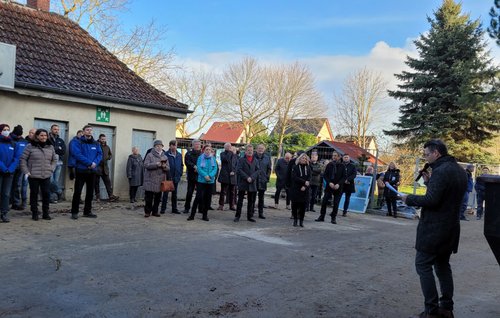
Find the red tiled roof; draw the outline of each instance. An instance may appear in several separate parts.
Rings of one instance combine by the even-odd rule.
[[[334,149],[341,155],[348,154],[352,160],[357,162],[359,157],[360,157],[364,154],[373,165],[376,161],[376,157],[362,148],[358,146],[353,143],[348,143],[333,141],[324,141],[317,145],[324,144]],[[386,163],[379,159],[378,161],[378,165],[386,165]]]
[[[201,139],[209,141],[229,142],[233,143],[237,143],[241,142],[240,138],[244,131],[243,123],[239,122],[214,122],[207,132],[206,132]]]
[[[307,133],[316,136],[318,135],[326,122],[328,130],[331,140],[334,139],[332,134],[331,129],[328,118],[307,118],[305,119],[292,119],[288,120],[288,126],[286,130],[285,129],[285,134],[302,133]],[[271,133],[271,135],[276,134],[276,130],[280,125],[279,121]]]
[[[55,92],[94,99],[107,100],[158,109],[168,109],[184,113],[188,112],[188,106],[173,99],[146,82],[108,51],[84,30],[75,23],[58,14],[34,9],[15,3],[6,3],[0,0],[0,42],[16,45],[16,60],[15,87],[26,87],[46,91]]]

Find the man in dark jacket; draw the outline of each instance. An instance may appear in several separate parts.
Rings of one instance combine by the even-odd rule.
[[[256,152],[254,157],[257,162],[258,174],[257,178],[258,202],[258,217],[261,219],[265,219],[264,212],[264,196],[267,189],[267,183],[269,182],[272,169],[271,166],[271,160],[269,156],[265,152],[265,145],[259,144],[257,147]]]
[[[49,139],[54,147],[55,151],[59,158],[51,179],[51,196],[51,203],[57,203],[57,201],[60,197],[62,193],[62,190],[60,186],[60,178],[61,172],[63,165],[64,158],[66,151],[66,146],[64,141],[59,135],[60,129],[57,124],[52,124],[49,135]]]
[[[196,168],[198,158],[201,154],[201,144],[200,140],[192,140],[192,150],[188,151],[185,156],[184,161],[186,166],[187,174],[187,190],[185,202],[184,213],[189,213],[190,211],[193,194],[196,186],[198,175],[197,170],[197,166]]]
[[[183,172],[184,166],[182,162],[182,156],[177,150],[177,141],[172,139],[169,143],[169,150],[164,153],[168,159],[170,169],[169,172],[170,178],[174,184],[174,191],[172,191],[172,209],[171,213],[176,214],[180,214],[177,207],[177,193],[178,185],[182,176]],[[169,192],[164,192],[162,196],[162,201],[161,206],[160,213],[164,214],[165,213],[168,201]]]
[[[342,192],[345,194],[345,199],[343,207],[343,212],[342,216],[346,217],[349,206],[351,194],[355,192],[355,186],[354,181],[357,175],[356,169],[353,163],[351,163],[349,154],[343,154],[342,161],[344,166],[345,172],[345,179],[343,188]]]
[[[247,199],[247,220],[251,222],[255,222],[255,219],[253,219],[257,189],[256,181],[259,173],[256,160],[254,156],[253,146],[249,143],[245,148],[245,153],[244,157],[240,158],[239,161],[237,173],[238,179],[238,194],[237,207],[234,222],[238,222],[240,218],[244,198],[246,193]]]
[[[286,208],[290,210],[290,200],[288,187],[286,187],[286,183],[288,167],[290,161],[292,157],[292,153],[286,152],[284,157],[277,160],[274,170],[277,178],[276,181],[276,190],[274,199],[275,201],[275,207],[277,210],[281,191],[284,189],[286,193]]]
[[[26,208],[27,198],[27,186],[23,187],[23,183],[26,182],[23,173],[22,173],[19,165],[14,172],[12,184],[11,195],[10,200],[11,198],[12,209],[17,210],[23,210]],[[28,142],[23,136],[23,128],[20,124],[14,127],[14,128],[10,136],[12,140],[16,143],[17,147],[19,147],[19,152],[22,154]]]
[[[100,144],[94,140],[92,134],[93,128],[89,125],[83,126],[83,136],[76,142],[72,143],[72,147],[70,152],[72,157],[72,161],[75,165],[75,180],[74,191],[72,201],[71,218],[75,220],[78,218],[80,199],[81,193],[84,185],[86,185],[86,193],[83,217],[95,218],[97,217],[92,211],[92,200],[94,191],[95,179],[97,171],[96,170],[102,159],[102,150]]]
[[[424,156],[432,169],[432,175],[425,170],[422,174],[427,188],[426,195],[404,195],[400,198],[409,206],[422,206],[416,237],[416,254],[415,263],[425,301],[425,311],[416,317],[426,318],[435,317],[453,317],[453,293],[454,289],[452,273],[449,262],[451,254],[457,252],[458,248],[460,232],[460,222],[459,218],[460,208],[467,185],[467,176],[463,169],[459,166],[454,158],[448,155],[446,145],[440,140],[431,140],[424,145]],[[442,295],[439,299],[434,276],[433,269],[439,280]]]
[[[223,210],[226,196],[227,196],[231,211],[236,209],[233,204],[234,200],[233,196],[235,184],[231,181],[236,177],[236,171],[234,163],[234,157],[235,155],[232,150],[232,145],[229,143],[224,143],[224,151],[220,155],[221,166],[218,181],[221,185],[218,210]]]
[[[106,136],[104,134],[100,134],[98,140],[101,147],[102,153],[102,159],[97,168],[96,178],[95,183],[95,189],[96,201],[100,202],[100,179],[102,179],[106,189],[108,196],[108,202],[114,202],[120,198],[114,195],[113,194],[113,190],[110,178],[109,176],[110,174],[108,163],[112,158],[112,153],[110,148],[107,144]]]
[[[332,157],[332,161],[329,162],[326,167],[323,176],[326,184],[325,189],[325,193],[323,198],[320,212],[320,216],[314,221],[319,222],[323,222],[326,214],[327,206],[333,195],[333,209],[331,215],[331,223],[336,225],[336,218],[342,193],[345,180],[345,168],[340,160],[340,156],[337,152],[333,152]]]

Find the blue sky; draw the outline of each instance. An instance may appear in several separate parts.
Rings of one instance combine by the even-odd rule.
[[[441,0],[303,0],[255,0],[251,1],[235,0],[130,0],[129,10],[118,17],[125,27],[146,23],[153,19],[166,28],[165,40],[163,44],[166,49],[174,48],[178,64],[186,67],[203,68],[219,72],[230,62],[235,62],[248,55],[256,58],[265,63],[285,63],[298,61],[307,65],[315,76],[318,89],[322,92],[330,106],[330,118],[335,126],[333,92],[339,92],[346,77],[361,68],[366,67],[382,74],[392,90],[398,84],[393,75],[406,68],[404,61],[408,55],[416,55],[412,41],[430,28],[427,19],[442,4]],[[489,10],[494,0],[461,0],[463,12],[469,13],[472,19],[480,19],[485,27],[489,24]],[[386,97],[382,102],[380,116],[383,120],[372,129],[378,130],[397,120],[399,102]],[[497,64],[500,60],[500,50],[492,43],[492,55]]]
[[[430,15],[442,2],[437,0],[422,0],[418,1],[400,0],[351,0],[307,1],[289,0],[247,1],[211,0],[199,1],[131,0],[130,10],[121,15],[123,23],[128,24],[145,23],[153,18],[167,28],[165,45],[174,47],[179,55],[190,56],[212,52],[242,52],[246,54],[256,54],[273,52],[282,54],[288,58],[296,58],[335,54],[356,55],[366,54],[379,41],[384,41],[392,47],[404,47],[408,38],[414,38],[429,28],[425,15]],[[489,8],[493,5],[493,0],[463,0],[462,4],[465,12],[470,12],[473,18],[482,18],[487,24]]]

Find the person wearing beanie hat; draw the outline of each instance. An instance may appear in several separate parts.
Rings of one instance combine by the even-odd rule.
[[[161,145],[163,147],[164,146],[162,141],[160,140],[155,140],[153,144],[153,148],[154,147],[158,145]]]
[[[6,124],[0,124],[0,130],[1,134],[0,137],[0,215],[1,221],[5,223],[9,222],[7,215],[9,210],[10,196],[13,177],[13,174],[18,166],[20,154],[15,143],[10,136],[10,126]]]
[[[14,173],[13,178],[11,190],[11,197],[12,209],[17,210],[23,210],[26,208],[27,194],[27,182],[24,178],[23,179],[24,175],[21,171],[19,164]],[[10,135],[11,139],[15,142],[18,148],[19,156],[20,158],[29,141],[23,137],[23,127],[20,125],[16,125]]]

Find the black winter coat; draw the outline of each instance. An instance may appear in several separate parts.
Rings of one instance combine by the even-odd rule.
[[[234,170],[233,161],[233,156],[237,156],[232,152],[226,150],[220,154],[221,167],[219,173],[218,182],[226,184],[231,184],[231,172],[237,172]]]
[[[276,186],[277,187],[281,187],[281,188],[285,187],[286,184],[287,174],[289,164],[284,158],[280,158],[276,163],[274,170],[274,171],[277,177]]]
[[[429,166],[432,168],[432,173],[427,185],[427,189],[426,194],[422,196],[416,195],[409,195],[406,200],[406,204],[412,206],[418,206],[422,207],[421,214],[417,230],[415,248],[419,251],[431,254],[436,254],[457,253],[460,234],[460,209],[467,185],[467,177],[465,171],[459,166],[454,158],[450,156],[442,156]]]
[[[311,173],[311,185],[318,186],[321,184],[321,179],[322,165],[318,162],[312,162],[310,163]]]
[[[325,191],[332,193],[341,193],[343,189],[346,176],[345,173],[345,169],[344,164],[332,161],[327,164],[324,172],[323,177],[326,182],[326,186]],[[338,184],[340,185],[339,189],[333,190],[329,185],[329,183]]]
[[[201,154],[201,151],[200,151],[191,150],[186,153],[184,160],[184,162],[186,166],[187,174],[187,180],[197,182],[198,174],[194,169],[194,166],[196,166],[198,158]]]
[[[343,192],[346,193],[355,193],[355,185],[354,181],[357,175],[357,172],[355,166],[350,162],[346,164],[344,163],[341,164],[344,166],[345,174],[345,180],[343,188]],[[350,183],[345,183],[345,182],[349,182]]]
[[[237,173],[238,177],[238,185],[237,183],[238,190],[253,192],[257,192],[257,185],[256,183],[258,175],[258,170],[257,161],[254,156],[252,163],[251,164],[247,161],[246,156],[239,159],[238,169]],[[247,180],[249,176],[252,180],[251,184]]]
[[[302,187],[305,186],[305,182],[311,180],[311,170],[309,165],[295,164],[292,169],[291,174],[290,197],[293,202],[305,202],[308,194],[308,190],[309,186],[306,186],[304,191],[301,190]]]
[[[397,190],[398,188],[398,184],[400,181],[400,171],[399,169],[395,169],[393,170],[389,169],[385,172],[383,180],[384,184],[387,182],[393,187]],[[397,194],[386,187],[384,189],[384,196],[394,199],[397,198]]]
[[[266,154],[262,154],[262,156],[259,156],[256,152],[254,155],[254,160],[257,160],[258,175],[257,180],[257,189],[260,190],[267,190],[267,183],[269,182],[272,169],[271,166],[271,161],[270,157]]]

